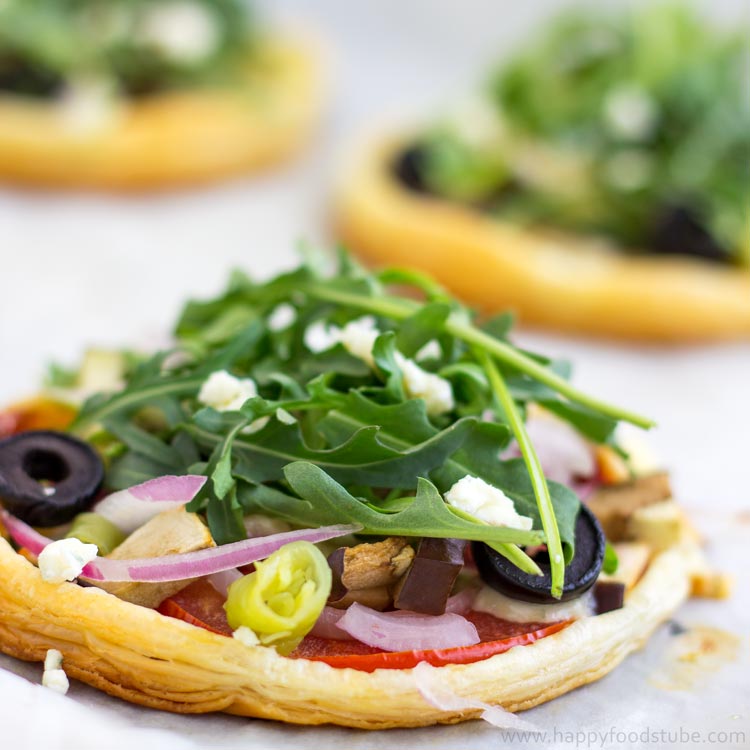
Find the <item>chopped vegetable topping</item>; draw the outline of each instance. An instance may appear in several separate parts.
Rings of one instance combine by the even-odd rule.
[[[750,112],[746,97],[746,22],[726,31],[711,24],[688,2],[655,2],[617,13],[584,9],[565,13],[492,75],[483,95],[428,132],[400,158],[395,170],[407,186],[478,206],[501,217],[530,226],[549,226],[609,236],[622,247],[658,253],[685,254],[750,266],[750,235],[747,208],[750,197]]]
[[[290,654],[306,634],[311,630],[324,607],[331,589],[331,571],[322,553],[312,544],[303,541],[289,544],[279,549],[264,561],[256,563],[254,572],[231,584],[226,604],[227,620],[234,629],[247,628],[255,634],[261,644],[274,647],[282,654]]]
[[[539,574],[538,566],[523,549],[546,542],[550,552],[552,594],[562,592],[565,564],[573,558],[579,501],[571,488],[547,480],[525,429],[527,407],[538,403],[594,444],[609,443],[620,419],[648,428],[650,421],[586,395],[569,383],[567,364],[518,350],[508,339],[509,317],[500,316],[477,326],[470,313],[429,278],[410,270],[393,269],[371,276],[341,253],[336,273],[329,273],[330,260],[311,254],[303,266],[260,285],[236,271],[226,292],[213,300],[188,303],[176,327],[177,347],[131,366],[121,391],[91,396],[84,404],[71,430],[100,445],[109,457],[106,487],[121,490],[163,475],[197,474],[209,478],[186,508],[204,514],[214,539],[220,547],[247,537],[246,517],[266,517],[302,528],[348,524],[371,536],[485,541],[523,571]],[[446,504],[442,495],[467,475],[502,494],[514,512],[514,523],[496,525]],[[410,286],[425,298],[394,296],[390,285]],[[514,439],[523,458],[501,458]],[[112,560],[99,570],[114,574]]]
[[[148,94],[166,89],[210,83],[236,75],[253,41],[250,12],[242,0],[52,0],[6,0],[0,4],[0,90],[27,96],[54,96],[79,87],[83,83],[133,96]]]

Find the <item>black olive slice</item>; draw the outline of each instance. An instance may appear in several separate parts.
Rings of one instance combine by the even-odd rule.
[[[393,172],[395,176],[403,186],[415,192],[425,193],[429,193],[430,190],[424,178],[424,171],[426,159],[426,154],[424,146],[414,145],[397,154],[392,167]]]
[[[512,598],[535,603],[553,603],[578,597],[594,585],[602,567],[605,548],[605,537],[596,517],[586,506],[582,505],[576,522],[575,533],[575,555],[565,570],[565,580],[561,599],[555,599],[551,593],[551,567],[548,559],[543,559],[542,555],[534,556],[535,560],[543,572],[543,576],[536,576],[522,571],[484,543],[472,542],[472,553],[482,580],[490,587]]]
[[[78,513],[89,509],[103,481],[104,469],[100,457],[87,443],[66,434],[52,431],[28,431],[0,441],[0,503],[17,517],[33,526],[49,527],[65,523],[73,519]]]
[[[652,239],[650,243],[651,251],[656,254],[692,256],[712,261],[725,262],[731,261],[731,254],[716,241],[703,221],[698,210],[689,206],[674,205],[664,207],[658,215],[654,223]]]

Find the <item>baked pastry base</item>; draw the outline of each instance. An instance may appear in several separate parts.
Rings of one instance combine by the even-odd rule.
[[[479,717],[481,710],[441,711],[422,699],[411,670],[379,670],[373,673],[333,668],[323,663],[282,657],[270,648],[250,648],[237,641],[123,601],[96,588],[84,588],[72,583],[50,584],[43,581],[38,569],[0,539],[0,651],[24,660],[43,661],[48,648],[61,650],[67,674],[119,698],[150,707],[181,713],[224,712],[301,724],[332,724],[371,729],[453,723]],[[690,594],[691,574],[700,568],[701,555],[693,542],[684,542],[657,555],[638,584],[630,591],[624,609],[578,621],[556,634],[480,662],[436,668],[434,675],[441,688],[514,711],[526,710],[605,675],[641,644]]]
[[[115,190],[140,190],[206,182],[233,175],[262,169],[295,154],[308,139],[319,114],[322,99],[320,70],[310,45],[296,40],[270,40],[254,51],[241,84],[232,88],[166,92],[134,101],[122,101],[103,122],[89,126],[69,121],[62,106],[0,93],[0,180],[41,187],[88,188]]]
[[[374,265],[401,264],[424,269],[461,297],[487,311],[514,309],[523,322],[581,333],[651,341],[674,342],[750,338],[750,272],[686,257],[643,255],[629,255],[592,238],[526,229],[487,215],[476,209],[408,190],[393,176],[391,165],[406,141],[390,141],[365,150],[337,193],[335,221],[338,236],[344,243]]]

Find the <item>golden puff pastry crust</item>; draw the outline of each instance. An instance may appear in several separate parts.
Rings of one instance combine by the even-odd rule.
[[[146,706],[181,713],[223,712],[301,724],[332,724],[371,729],[453,723],[479,717],[481,710],[441,710],[422,698],[413,670],[379,670],[372,673],[330,667],[323,663],[282,657],[270,648],[252,647],[119,599],[100,590],[66,583],[57,585],[44,582],[37,568],[0,539],[0,650],[19,659],[43,661],[48,648],[61,650],[67,674],[115,696]],[[513,712],[528,709],[606,675],[645,640],[690,595],[691,577],[701,566],[700,554],[693,541],[685,541],[657,555],[627,598],[624,609],[580,620],[558,633],[473,664],[438,667],[431,674],[441,692],[448,690],[465,698],[500,705]]]
[[[406,141],[390,140],[365,150],[345,177],[336,197],[335,224],[339,239],[371,263],[411,265],[426,270],[458,295],[489,312],[513,308],[524,322],[576,332],[639,340],[679,342],[750,338],[750,272],[685,257],[645,255],[633,256],[587,237],[531,230],[487,215],[475,209],[408,190],[393,176],[391,166]]]
[[[310,44],[295,38],[268,40],[252,54],[240,84],[225,90],[215,88],[166,92],[135,101],[122,100],[95,122],[86,122],[62,105],[0,94],[0,180],[41,187],[78,188],[130,191],[203,183],[238,174],[260,170],[294,155],[308,140],[320,113],[322,98],[322,78],[316,54]]]

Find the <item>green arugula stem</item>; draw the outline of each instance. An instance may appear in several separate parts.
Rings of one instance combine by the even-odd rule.
[[[446,332],[467,343],[479,348],[501,362],[517,369],[553,389],[571,401],[584,405],[614,419],[626,421],[645,429],[652,428],[656,424],[648,418],[612,405],[583,393],[566,380],[507,343],[493,337],[453,314],[445,323]],[[369,297],[342,291],[321,285],[309,285],[300,290],[316,298],[355,308],[395,320],[403,320],[414,314],[420,307],[419,303],[385,296]]]
[[[518,545],[510,543],[488,542],[484,543],[507,559],[517,567],[528,574],[541,576],[543,574],[537,563],[521,549]],[[465,520],[482,525],[488,526],[490,524],[449,504],[448,509],[457,516]]]
[[[102,404],[101,406],[82,416],[78,416],[68,429],[72,434],[84,435],[87,429],[93,425],[98,424],[111,415],[147,403],[153,399],[166,396],[189,396],[195,394],[206,379],[205,375],[174,380],[166,379],[162,382],[132,391],[124,391],[113,396]]]
[[[530,476],[546,539],[551,568],[551,594],[557,598],[561,597],[564,583],[565,567],[561,540],[548,485],[540,461],[527,432],[522,418],[503,378],[495,363],[484,349],[476,346],[475,355],[486,372],[492,389],[510,424]]]

